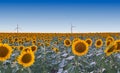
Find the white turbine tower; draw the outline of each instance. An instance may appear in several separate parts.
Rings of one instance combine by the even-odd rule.
[[[71,23],[71,33],[73,33],[73,29],[75,26],[74,27]]]
[[[18,34],[20,28],[18,24],[17,25],[15,29]]]

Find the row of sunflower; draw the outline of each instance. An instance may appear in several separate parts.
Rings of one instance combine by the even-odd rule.
[[[10,72],[14,71],[13,70],[11,67],[15,68],[15,73],[19,72],[20,69],[22,72],[20,73],[23,73],[23,69],[25,70],[26,69],[29,71],[27,72],[40,73],[66,73],[66,72],[70,73],[89,72],[97,72],[102,71],[103,73],[102,69],[105,68],[104,72],[105,71],[109,71],[105,65],[107,64],[107,66],[111,65],[116,67],[117,65],[117,69],[111,71],[119,71],[119,68],[118,68],[120,64],[117,64],[116,61],[118,62],[119,61],[120,43],[119,37],[119,33],[71,33],[73,34],[69,33],[1,33],[0,36],[0,59],[2,67],[0,69],[4,69],[4,63],[9,62],[10,64],[10,68],[8,65],[7,68],[11,69]],[[111,62],[106,64],[106,62],[109,58],[112,59],[112,65]],[[92,65],[91,67],[91,63],[95,63],[95,65]],[[95,67],[98,67],[98,69],[93,68]],[[15,63],[15,66],[12,64]],[[87,62],[85,61],[88,60]],[[100,63],[98,62],[101,61]],[[92,71],[91,69],[92,67]]]
[[[24,66],[24,67],[28,67],[32,65],[34,62],[35,58],[34,53],[37,49],[37,47],[35,46],[33,46],[25,48],[22,46],[20,46],[19,50],[21,50],[20,54],[17,59],[18,63]],[[8,59],[10,59],[11,56],[13,51],[12,47],[7,44],[0,44],[0,61],[4,62],[5,61]]]

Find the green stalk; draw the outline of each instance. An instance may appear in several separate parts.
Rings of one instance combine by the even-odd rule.
[[[29,67],[27,68],[28,72],[28,73],[32,73],[31,69]]]
[[[46,73],[46,68],[45,64],[46,58],[46,46],[44,44],[44,61],[43,72]]]
[[[78,56],[75,56],[75,73],[79,73],[79,65],[78,62],[79,64],[78,60]]]

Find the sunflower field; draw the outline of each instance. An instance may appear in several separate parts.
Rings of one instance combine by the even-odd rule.
[[[120,33],[0,33],[0,73],[120,73]]]

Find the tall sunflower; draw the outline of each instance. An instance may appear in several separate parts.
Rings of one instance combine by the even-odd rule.
[[[54,44],[57,45],[59,44],[59,41],[55,41]]]
[[[91,46],[92,44],[92,39],[88,38],[85,40],[88,45]]]
[[[56,53],[60,52],[59,51],[59,49],[54,47],[52,47],[52,50]]]
[[[10,57],[12,53],[12,47],[11,47],[7,44],[0,44],[0,61],[4,61],[10,58]]]
[[[32,51],[31,48],[32,47],[26,47],[20,52],[22,53],[23,52]]]
[[[106,39],[106,41],[110,40],[112,43],[114,40],[114,38],[110,36],[109,35]]]
[[[41,46],[41,43],[39,42],[38,41],[37,46]]]
[[[10,41],[9,39],[9,44],[13,44],[14,42],[14,40],[12,38]]]
[[[79,38],[74,38],[72,42],[73,43],[81,39]]]
[[[103,43],[102,39],[99,39],[95,41],[95,47],[98,48],[102,47]]]
[[[117,47],[117,46],[116,42],[113,42],[112,44],[107,47],[104,51],[106,54],[106,56],[110,56],[113,52],[114,53]]]
[[[18,42],[18,38],[16,38],[15,37],[14,42]]]
[[[64,40],[64,46],[69,47],[71,44],[71,40],[67,38],[67,39]]]
[[[50,42],[46,42],[44,43],[46,47],[49,47],[50,46]]]
[[[116,41],[117,47],[115,51],[116,52],[120,52],[120,40],[116,40],[115,43]]]
[[[35,45],[36,44],[36,40],[32,40],[32,44]]]
[[[106,41],[105,45],[106,43],[106,47],[110,45],[112,42],[113,41],[107,40]]]
[[[110,36],[109,35],[106,39],[106,46],[109,46],[113,41],[114,43],[114,38]]]
[[[22,44],[21,46],[18,47],[18,50],[21,51],[25,48]]]
[[[61,37],[60,37],[58,38],[58,42],[60,42],[64,39]]]
[[[87,53],[89,49],[88,48],[88,44],[83,40],[79,40],[77,41],[72,44],[72,50],[73,54],[77,55],[78,56],[82,56],[86,54],[87,54]]]
[[[3,39],[1,37],[0,42],[1,44],[3,40]]]
[[[31,38],[25,38],[25,42],[30,42],[31,40]],[[33,41],[32,42],[33,44]]]
[[[17,60],[19,64],[23,66],[24,67],[31,67],[29,66],[33,65],[34,61],[35,61],[35,57],[33,52],[31,51],[25,51],[27,52],[23,52],[19,55]]]
[[[20,38],[19,43],[20,45],[24,43],[23,42]]]
[[[38,51],[37,50],[37,46],[33,45],[32,47],[31,45],[31,50],[34,52]]]

